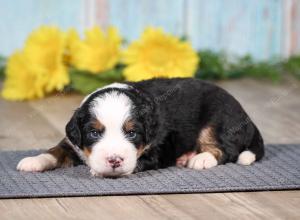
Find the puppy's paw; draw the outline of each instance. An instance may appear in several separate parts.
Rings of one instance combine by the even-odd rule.
[[[52,155],[48,153],[44,153],[46,154],[41,154],[37,156],[31,157],[27,157],[23,159],[19,162],[17,166],[17,170],[21,171],[32,172],[40,172],[51,169],[55,168],[57,164],[57,159]]]
[[[94,169],[90,169],[90,172],[93,177],[103,177],[101,174],[97,173]]]
[[[193,152],[189,152],[180,156],[180,157],[176,159],[176,166],[179,167],[186,167],[187,164],[190,159],[196,155],[196,152],[192,151]]]
[[[217,166],[218,163],[216,159],[211,153],[207,152],[202,152],[204,153],[200,153],[193,157],[188,161],[188,168],[197,169],[197,170],[206,169],[213,168],[211,167]]]
[[[239,154],[238,158],[237,163],[241,165],[251,165],[256,159],[256,155],[250,151],[246,150]]]

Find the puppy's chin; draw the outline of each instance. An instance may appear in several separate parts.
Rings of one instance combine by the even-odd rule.
[[[109,169],[105,171],[101,170],[103,171],[96,171],[95,169],[91,168],[90,171],[92,175],[92,176],[99,177],[109,177],[114,178],[128,175],[133,173],[134,170],[128,171],[124,171],[120,169],[121,170],[115,169],[110,169],[109,171]]]

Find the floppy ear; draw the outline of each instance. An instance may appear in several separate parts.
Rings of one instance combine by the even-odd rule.
[[[77,109],[68,123],[67,123],[65,131],[66,131],[66,135],[72,143],[80,147],[81,143],[81,133],[79,127],[79,122],[78,111]]]
[[[159,127],[159,121],[158,113],[154,102],[148,101],[149,102],[145,102],[141,105],[142,107],[142,108],[140,112],[140,116],[144,119],[143,120],[145,132],[145,136],[146,140],[145,140],[147,144],[155,140]]]
[[[150,116],[145,119],[145,127],[146,139],[146,143],[148,143],[152,142],[155,138],[157,134],[158,130],[157,132],[158,126],[157,120],[156,117],[155,119],[153,114],[148,115]]]

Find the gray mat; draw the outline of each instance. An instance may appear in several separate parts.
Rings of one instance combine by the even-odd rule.
[[[266,148],[266,156],[262,161],[258,162],[251,166],[242,166],[230,163],[225,165],[218,166],[208,170],[197,171],[192,169],[171,167],[167,169],[153,170],[115,179],[103,178],[105,179],[91,177],[86,166],[79,166],[72,168],[63,168],[41,173],[29,173],[19,172],[14,169],[21,158],[38,154],[40,151],[32,151],[0,152],[0,198],[51,197],[76,196],[109,195],[152,194],[177,193],[223,192],[238,191],[284,190],[291,189],[300,189],[300,145],[268,145]]]

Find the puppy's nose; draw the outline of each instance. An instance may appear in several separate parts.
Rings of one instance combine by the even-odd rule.
[[[124,161],[124,158],[123,158],[119,156],[111,156],[107,158],[107,161],[110,166],[114,169],[120,167],[122,162]]]

